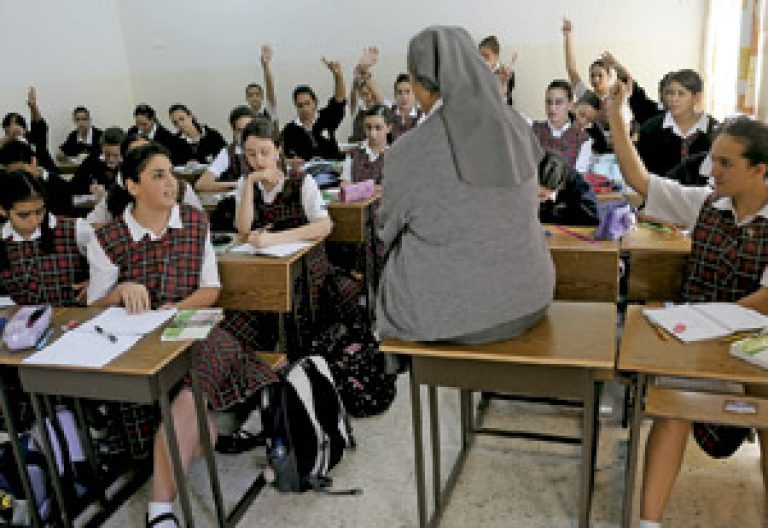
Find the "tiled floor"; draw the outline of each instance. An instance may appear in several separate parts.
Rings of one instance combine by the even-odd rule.
[[[415,527],[416,509],[408,377],[400,376],[398,396],[391,410],[383,415],[353,422],[359,447],[347,455],[333,473],[336,488],[363,487],[363,496],[338,497],[309,493],[300,495],[280,494],[269,488],[258,497],[239,526],[288,527],[294,526],[368,528]],[[528,441],[481,437],[475,443],[441,525],[445,528],[483,527],[562,528],[575,526],[579,485],[579,447]],[[665,528],[760,528],[762,489],[757,445],[745,444],[734,457],[721,462],[709,459],[691,442],[667,512]],[[627,434],[610,418],[604,418],[600,436],[592,526],[603,528],[619,526]],[[486,424],[579,435],[580,414],[578,410],[499,401],[491,403]],[[260,455],[253,453],[236,457],[217,457],[226,500],[230,508],[258,469]],[[191,473],[193,500],[198,526],[214,526],[213,508],[202,463],[196,463]],[[441,391],[444,458],[455,455],[458,436],[456,391]],[[146,486],[106,524],[112,527],[142,526],[147,498]]]

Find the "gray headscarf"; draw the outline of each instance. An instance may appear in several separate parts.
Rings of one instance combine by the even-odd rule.
[[[542,156],[541,148],[527,123],[517,113],[502,102],[498,80],[482,60],[475,44],[465,29],[457,27],[436,26],[425,29],[411,39],[408,51],[408,69],[428,88],[436,88],[442,96],[444,106],[437,112],[442,117],[460,179],[466,183],[481,186],[511,186],[536,178],[539,161]]]

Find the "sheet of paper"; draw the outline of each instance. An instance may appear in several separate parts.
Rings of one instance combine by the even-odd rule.
[[[115,343],[103,336],[98,334],[84,333],[71,331],[64,334],[58,339],[43,349],[24,360],[25,364],[30,364],[100,368],[104,366],[136,344],[143,337],[139,335],[117,335]]]
[[[0,296],[0,308],[7,307],[11,307],[16,305],[10,296]]]
[[[92,333],[104,340],[104,336],[98,335],[95,327],[100,326],[105,333],[117,336],[124,336],[133,335],[142,336],[150,333],[175,315],[176,309],[162,310],[153,310],[138,314],[130,314],[122,307],[110,307],[94,318],[83,323],[72,331],[79,334]]]
[[[644,315],[652,322],[663,327],[674,336],[684,342],[690,342],[723,337],[732,332],[686,304],[669,308],[643,310]]]
[[[73,205],[76,206],[87,204],[91,203],[96,201],[95,195],[91,194],[84,194],[82,195],[73,195]]]
[[[310,246],[311,242],[300,241],[298,242],[284,243],[262,248],[257,248],[247,243],[238,245],[232,248],[229,252],[233,253],[269,256],[279,258],[287,257],[300,250]]]
[[[768,327],[768,318],[758,312],[733,303],[703,303],[691,305],[698,311],[715,320],[721,325],[733,332],[752,330]]]

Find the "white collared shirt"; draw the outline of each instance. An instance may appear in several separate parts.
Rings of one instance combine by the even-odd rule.
[[[154,140],[154,137],[158,129],[158,126],[156,122],[155,122],[150,132],[146,137],[151,140]]]
[[[93,145],[93,128],[92,126],[88,129],[85,140],[82,139],[79,134],[76,133],[76,135],[77,143],[81,144],[90,145],[88,146]]]
[[[347,182],[352,182],[352,157],[348,154],[345,158],[342,169],[341,180]],[[384,151],[380,154],[372,150],[369,145],[367,140],[365,140],[361,143],[361,147],[367,155],[370,162],[375,162],[379,156],[390,147],[386,145]]]
[[[573,168],[578,172],[582,174],[587,172],[591,163],[592,149],[593,139],[590,137],[582,143],[576,160]],[[566,122],[562,128],[558,129],[548,120],[546,120],[553,138],[560,138],[571,126],[571,122]]]
[[[408,117],[414,118],[418,116],[418,107],[416,106],[412,106],[408,114]],[[392,108],[393,108],[394,115],[399,117],[402,115],[398,106],[393,104]]]
[[[668,222],[684,226],[689,231],[694,228],[701,208],[705,201],[714,192],[708,187],[701,187],[685,186],[676,181],[650,174],[649,188],[644,212],[647,216]],[[725,211],[732,211],[735,219],[736,214],[730,197],[721,197],[712,204],[714,208]],[[750,222],[757,216],[768,218],[768,205],[764,205],[755,215],[746,217],[736,221],[737,226],[742,226]],[[764,271],[760,282],[761,286],[768,286],[768,267]]]
[[[319,117],[319,113],[317,110],[316,112],[311,123],[308,128],[306,127],[305,126],[299,117],[296,117],[293,121],[294,124],[308,131],[311,131],[317,121]]]
[[[307,174],[302,182],[301,197],[302,207],[308,222],[329,217],[328,211],[325,209],[323,199],[319,189],[313,177]],[[257,182],[257,187],[265,203],[269,204],[273,203],[277,196],[284,188],[286,179],[284,177],[272,190],[266,191],[261,182]],[[238,208],[239,206],[245,185],[246,177],[242,177],[237,181],[236,194],[236,202]]]
[[[87,244],[87,255],[90,271],[90,280],[88,288],[88,304],[91,304],[107,295],[119,281],[119,269],[109,258],[95,235]],[[199,288],[221,286],[215,255],[210,237],[210,232],[207,232],[205,242],[202,266],[201,267]],[[166,231],[159,235],[139,224],[132,213],[133,206],[129,205],[125,210],[123,217],[133,241],[138,242],[148,235],[151,241],[158,241]],[[183,225],[181,219],[180,208],[176,203],[171,210],[166,229],[182,229]]]
[[[81,254],[85,257],[87,246],[94,235],[94,231],[91,225],[83,219],[77,218],[75,221],[75,232],[76,244]],[[41,231],[40,227],[36,228],[29,238],[25,238],[16,231],[9,219],[3,225],[0,234],[3,240],[10,240],[14,242],[20,242],[36,240],[41,237]],[[56,228],[57,222],[55,215],[48,214],[48,224],[51,229]]]
[[[667,111],[663,119],[662,128],[670,128],[674,134],[683,139],[687,138],[697,132],[706,133],[709,122],[708,115],[705,113],[701,113],[696,123],[684,134],[679,127],[672,116],[671,112]]]
[[[225,171],[226,172],[230,165],[229,146],[224,146],[219,152],[211,164],[207,167],[207,172],[211,172],[217,181]],[[235,145],[235,153],[239,155],[243,153],[242,147],[239,145]]]

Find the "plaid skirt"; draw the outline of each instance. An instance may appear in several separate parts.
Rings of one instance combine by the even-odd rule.
[[[279,379],[269,366],[253,355],[245,353],[235,338],[218,326],[213,329],[206,339],[194,343],[190,348],[198,354],[197,372],[199,377],[200,389],[208,405],[216,411],[221,411],[241,402],[267,385],[275,382]],[[135,459],[143,459],[150,455],[155,433],[160,418],[159,405],[144,405],[128,403],[120,403],[113,406],[111,419],[108,427],[110,455],[127,452]],[[190,380],[186,377],[178,387],[190,387]]]

